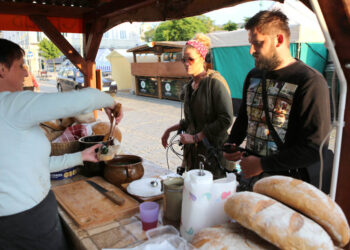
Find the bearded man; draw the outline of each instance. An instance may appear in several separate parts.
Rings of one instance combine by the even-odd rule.
[[[286,175],[298,178],[308,182],[315,182],[310,179],[315,178],[319,172],[317,168],[310,172],[311,166],[319,165],[319,147],[330,130],[330,108],[329,93],[327,83],[323,76],[318,72],[292,56],[289,48],[290,44],[290,30],[288,24],[288,18],[280,11],[261,11],[250,19],[245,26],[249,33],[250,53],[255,58],[255,68],[250,71],[245,80],[243,91],[243,98],[239,113],[231,131],[228,143],[238,146],[246,139],[246,145],[245,152],[248,152],[248,156],[240,151],[233,153],[224,153],[225,158],[234,161],[241,160],[240,164],[244,178],[249,180],[245,189],[251,189],[255,181],[265,176],[274,175]]]

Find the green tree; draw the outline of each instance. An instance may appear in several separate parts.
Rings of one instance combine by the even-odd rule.
[[[203,16],[195,16],[197,17],[192,17],[176,20],[172,20],[161,23],[155,30],[154,41],[184,41],[189,40],[194,37],[195,33],[207,33],[213,30],[214,26],[213,21],[209,17]]]
[[[251,17],[245,17],[244,20],[243,28],[245,26],[248,21],[249,21]]]
[[[150,42],[154,40],[155,33],[156,27],[152,28],[149,30],[145,32],[144,33],[143,37],[141,38],[146,42]]]
[[[51,41],[46,38],[43,38],[40,42],[39,44],[40,56],[44,57],[46,60],[51,59],[53,60],[61,56],[62,54],[62,53]],[[55,62],[54,65],[54,71],[56,71],[55,68]]]
[[[225,24],[224,23],[223,29],[229,31],[237,30],[238,29],[238,25],[236,23],[229,21]]]

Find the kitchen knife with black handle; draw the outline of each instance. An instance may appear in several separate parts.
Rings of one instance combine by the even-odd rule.
[[[85,181],[88,183],[98,191],[104,195],[108,198],[115,203],[119,205],[123,205],[125,201],[125,200],[114,193],[115,192],[109,191],[107,190],[98,184],[92,181],[88,180]]]

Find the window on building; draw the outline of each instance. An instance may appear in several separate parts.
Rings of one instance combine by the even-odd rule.
[[[109,37],[109,32],[105,32],[103,35],[104,40],[105,39],[108,39]]]
[[[42,40],[42,36],[41,32],[37,32],[37,42],[40,42]]]
[[[126,31],[125,30],[121,30],[120,33],[120,39],[127,39],[126,35]]]

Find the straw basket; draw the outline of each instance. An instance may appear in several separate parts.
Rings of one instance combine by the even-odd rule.
[[[64,155],[62,154],[73,153],[78,152],[80,149],[80,145],[79,141],[73,141],[71,142],[53,143],[51,141],[51,156]]]

